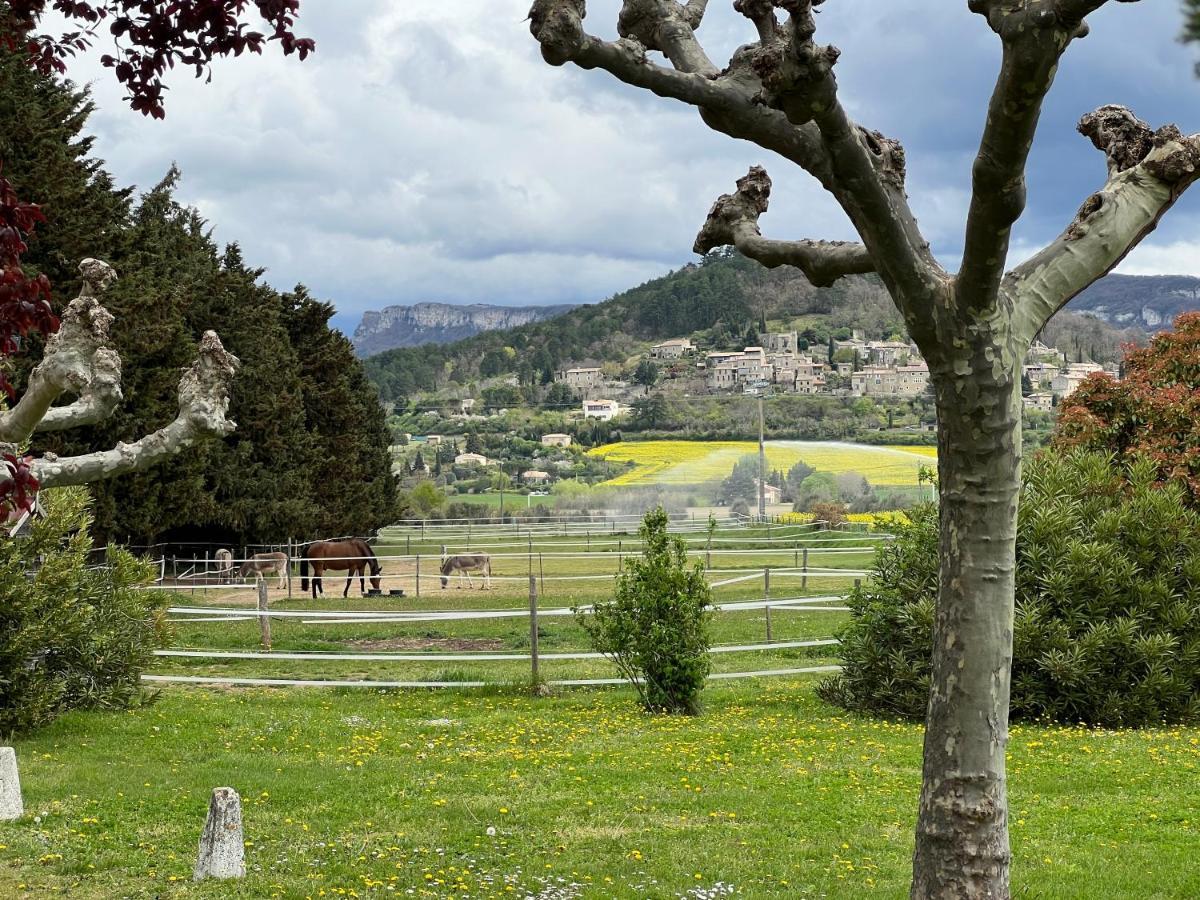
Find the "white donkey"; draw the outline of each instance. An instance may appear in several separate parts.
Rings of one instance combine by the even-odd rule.
[[[214,557],[219,584],[224,584],[232,581],[234,572],[233,555],[231,550],[223,548],[217,550]]]

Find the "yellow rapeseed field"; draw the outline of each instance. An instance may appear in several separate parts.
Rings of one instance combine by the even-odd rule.
[[[610,444],[595,448],[588,453],[616,462],[632,462],[636,467],[605,483],[612,485],[667,484],[698,484],[718,480],[727,476],[738,459],[744,455],[757,453],[757,443],[752,441],[709,441],[658,440]],[[936,457],[936,447],[883,447],[831,442],[767,441],[768,467],[785,471],[801,460],[819,471],[835,473],[859,472],[874,485],[916,485],[919,468],[930,465],[930,457]]]

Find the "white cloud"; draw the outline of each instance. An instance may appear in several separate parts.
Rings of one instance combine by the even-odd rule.
[[[621,85],[605,73],[546,66],[524,22],[530,0],[404,0],[356,0],[352,17],[330,0],[304,0],[301,30],[317,39],[318,52],[303,64],[275,53],[217,62],[210,85],[173,72],[166,122],[146,121],[122,104],[119,87],[87,57],[71,73],[97,85],[96,149],[120,182],[151,186],[174,159],[184,172],[179,199],[197,205],[215,226],[218,240],[239,240],[250,262],[268,267],[267,279],[284,289],[300,281],[337,304],[348,327],[365,307],[427,299],[516,303],[594,300],[689,260],[692,240],[711,202],[753,163],[766,164],[776,184],[764,231],[778,237],[853,238],[845,216],[809,177],[757,147],[710,132],[688,108]],[[822,36],[845,50],[838,70],[847,104],[864,121],[904,140],[908,151],[912,204],[929,238],[944,260],[959,254],[972,154],[999,53],[996,38],[964,7],[933,13],[925,0],[845,0],[822,8]],[[1141,4],[1105,12],[1065,66],[1035,154],[1030,211],[1017,234],[1024,247],[1051,239],[1090,190],[1102,164],[1071,126],[1099,89],[1155,117],[1165,109],[1194,109],[1189,53],[1174,42],[1176,11]],[[752,31],[727,3],[713,3],[701,33],[715,60],[724,60]],[[1183,265],[1185,237],[1169,232],[1170,242],[1140,250],[1137,266]],[[619,0],[592,0],[586,24],[594,32],[613,37]],[[1151,76],[1139,67],[1155,59]]]
[[[1171,274],[1200,276],[1200,239],[1188,241],[1175,241],[1165,244],[1145,244],[1135,249],[1116,270],[1124,274],[1137,275]]]

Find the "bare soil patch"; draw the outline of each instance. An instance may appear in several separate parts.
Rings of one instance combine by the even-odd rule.
[[[374,640],[354,640],[345,642],[347,647],[367,651],[406,650],[435,650],[467,651],[504,650],[503,640],[496,638],[433,638],[401,637],[397,638]]]

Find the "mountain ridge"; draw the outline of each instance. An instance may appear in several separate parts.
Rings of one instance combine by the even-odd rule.
[[[363,357],[393,349],[418,346],[429,343],[444,344],[464,339],[484,331],[508,329],[561,315],[575,308],[576,304],[513,307],[479,303],[461,305],[436,302],[421,302],[414,304],[397,304],[365,312],[354,332],[352,340],[357,354]]]
[[[1200,309],[1200,278],[1182,275],[1164,275],[1142,276],[1113,273],[1091,285],[1067,306],[1072,311],[1094,316],[1119,327],[1138,327],[1148,331],[1170,327],[1176,316],[1185,311]]]

